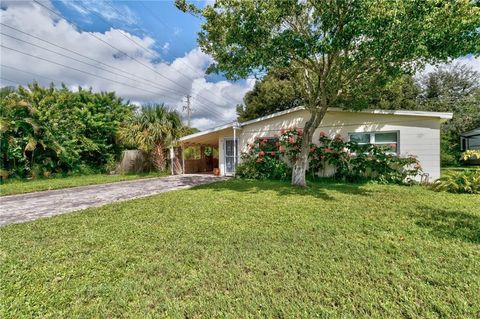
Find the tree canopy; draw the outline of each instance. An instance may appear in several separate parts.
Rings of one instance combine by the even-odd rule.
[[[466,54],[479,52],[480,8],[478,2],[469,0],[445,1],[340,0],[334,1],[260,0],[254,1],[220,0],[211,6],[199,9],[183,0],[175,0],[178,8],[205,17],[198,40],[203,51],[211,55],[216,62],[210,66],[211,71],[223,72],[228,78],[241,78],[256,72],[262,72],[279,67],[291,67],[299,84],[302,100],[312,116],[305,124],[301,153],[293,167],[292,184],[306,186],[305,174],[308,163],[308,151],[314,131],[323,119],[328,107],[337,106],[346,108],[359,109],[366,107],[373,88],[403,73],[411,73],[429,63],[433,64]]]
[[[263,79],[256,82],[252,91],[247,92],[243,100],[245,104],[237,106],[238,120],[241,122],[246,121],[301,105],[301,96],[299,91],[295,84],[294,73],[286,67],[281,69],[272,69]]]
[[[131,106],[113,93],[102,92],[98,93],[80,88],[77,92],[73,92],[64,86],[59,89],[52,86],[44,88],[34,83],[25,88],[20,86],[17,90],[8,89],[8,94],[3,94],[0,103],[0,129],[1,135],[0,150],[1,156],[0,169],[8,172],[13,176],[22,177],[43,175],[47,176],[53,173],[60,173],[102,170],[107,166],[113,164],[117,155],[121,150],[121,146],[116,141],[116,134],[119,124],[129,117],[132,110]]]

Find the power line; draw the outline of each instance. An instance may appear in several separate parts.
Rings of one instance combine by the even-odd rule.
[[[116,31],[133,43],[145,50],[152,52],[151,50],[144,47],[122,32],[100,15],[95,12],[88,9],[83,4],[79,4],[83,9],[90,12],[99,18],[103,21],[115,31]],[[154,69],[135,58],[130,56],[129,54],[109,44],[108,45],[129,57],[130,58],[139,63],[145,67],[151,70],[163,78],[175,84],[179,87],[189,91],[191,90],[176,81],[169,78],[160,73]],[[205,98],[199,95],[198,98],[201,98],[209,103],[217,104],[211,100]],[[32,0],[34,1],[38,3],[38,0]],[[69,21],[64,17],[65,20]]]
[[[149,66],[143,63],[137,59],[129,55],[129,54],[105,41],[92,33],[87,33],[88,35],[93,37],[115,50],[120,52],[141,65],[149,69],[155,73],[168,80],[171,82],[175,83],[175,82],[157,71]],[[44,5],[36,0],[32,0],[36,3],[42,7],[75,26],[78,28],[75,24],[59,13]],[[208,103],[217,104],[204,98],[200,96],[203,99],[208,101]],[[218,119],[220,118],[214,113],[212,113],[212,116]],[[112,25],[107,22],[105,23],[109,24],[115,31],[117,29]],[[103,17],[99,16],[102,20],[107,21]],[[182,86],[181,87],[189,91],[189,89]],[[82,6],[85,10],[89,11],[88,9]],[[207,108],[210,108],[206,105],[203,105]],[[123,33],[119,33],[126,37]],[[178,93],[183,94],[182,91]],[[94,14],[98,16],[95,12]]]
[[[116,31],[136,45],[144,50],[149,52],[154,55],[158,53],[152,50],[147,48],[140,44],[132,38],[127,35],[123,32],[122,32],[114,26],[102,16],[91,10],[89,10],[81,3],[82,8],[92,13],[103,21],[114,30]],[[218,106],[222,107],[224,106],[219,105],[215,102],[200,95],[196,97],[197,102],[201,98],[203,101],[207,101],[207,103],[211,103]],[[189,90],[189,89],[175,81],[168,78],[162,75],[161,76],[173,83],[176,84],[182,88]],[[184,76],[187,80],[193,81],[194,79],[187,76],[179,70],[175,70],[180,74]],[[115,11],[121,16],[122,14],[114,7],[109,4],[106,4]],[[149,33],[135,23],[134,25],[145,33],[147,34]],[[223,98],[218,95],[214,92],[210,92],[213,94],[221,98]],[[183,63],[180,59],[179,61]]]
[[[117,70],[124,73],[145,81],[146,85],[164,90],[168,90],[168,91],[181,94],[181,92],[164,87],[166,86],[155,85],[151,84],[151,80],[130,73],[123,70],[89,57],[77,52],[61,46],[28,33],[13,27],[0,22],[0,26],[1,25],[14,30],[28,36],[49,44],[56,47],[73,53],[84,58]],[[22,40],[7,34],[3,34],[20,41],[21,41],[40,48],[63,56],[72,59],[81,63],[89,65],[93,67],[98,68],[96,65],[89,64],[83,61],[64,55],[60,53],[32,43],[28,41]],[[102,69],[113,74],[127,78],[135,81],[139,81],[105,69]],[[197,101],[201,106],[205,106],[201,101]],[[169,96],[165,94],[165,96],[175,99],[175,97]]]
[[[38,74],[23,70],[19,69],[18,68],[3,64],[0,64],[1,67],[9,68],[17,71],[32,75],[37,77],[41,77],[49,80],[53,82],[58,81],[54,79],[49,77],[43,76]],[[34,78],[33,80],[35,80]]]
[[[48,59],[30,54],[13,48],[8,47],[0,43],[0,47],[7,49],[38,59],[54,64],[60,66],[80,72],[92,76],[119,84],[132,88],[133,88],[154,94],[158,94],[159,93],[155,92],[130,85],[126,83],[107,78],[102,76],[98,75],[82,70],[66,65],[52,61]]]
[[[28,41],[23,40],[10,35],[0,32],[1,35],[7,36],[21,42],[26,43],[30,45],[47,51],[64,57],[95,68],[98,69],[103,70],[105,71],[124,78],[134,81],[139,81],[134,78],[126,76],[95,65],[90,63],[85,62],[67,55],[57,52],[30,42]],[[163,89],[165,88],[157,87],[147,82],[144,82],[144,84],[157,88]],[[169,90],[171,91],[175,93],[175,91]]]

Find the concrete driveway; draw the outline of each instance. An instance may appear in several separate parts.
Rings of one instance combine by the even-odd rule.
[[[24,194],[0,197],[0,226],[15,223],[19,223],[52,216],[87,208],[99,206],[114,202],[121,201],[153,195],[174,190],[183,189],[203,184],[224,180],[225,178],[204,174],[190,174],[186,175],[178,175],[159,178],[154,178],[78,187]]]

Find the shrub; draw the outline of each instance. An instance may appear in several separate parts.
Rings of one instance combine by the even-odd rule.
[[[242,178],[255,179],[269,179],[286,180],[290,179],[291,173],[291,169],[287,163],[281,158],[281,154],[279,151],[279,142],[275,139],[260,138],[255,140],[254,144],[249,146],[251,150],[247,153],[242,154],[242,162],[236,167],[236,175]]]
[[[416,158],[411,156],[407,157],[402,157],[392,153],[391,149],[388,145],[383,147],[369,144],[365,145],[360,145],[354,141],[346,142],[339,134],[332,138],[328,137],[325,133],[321,132],[319,139],[319,144],[311,144],[309,156],[309,173],[312,177],[316,177],[320,171],[330,164],[335,170],[334,177],[340,179],[354,182],[362,180],[372,180],[385,183],[402,183],[419,174],[421,168]],[[291,130],[283,131],[280,141],[285,150],[284,154],[289,158],[288,161],[294,161],[299,153],[300,149],[302,134],[302,130]]]
[[[432,187],[436,191],[445,191],[453,193],[459,193],[480,194],[480,170],[466,170],[461,172],[451,172],[447,173],[442,177],[435,182]]]
[[[464,152],[463,152],[461,156],[461,158],[463,161],[476,160],[480,160],[480,150],[468,150]]]
[[[332,139],[322,132],[319,139],[319,144],[311,144],[309,152],[309,175],[315,178],[322,169],[329,165],[335,169],[335,178],[354,182],[364,180],[372,180],[384,183],[403,183],[420,172],[421,168],[416,158],[412,157],[402,157],[392,154],[389,146],[381,147],[373,145],[360,145],[355,142],[345,142],[339,134]],[[288,179],[291,175],[291,165],[301,151],[303,131],[298,129],[283,130],[278,138],[260,138],[255,140],[248,153],[242,155],[242,162],[237,168],[237,175],[244,178],[261,179]]]

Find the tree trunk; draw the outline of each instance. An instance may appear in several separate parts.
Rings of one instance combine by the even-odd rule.
[[[300,154],[297,157],[294,163],[292,171],[292,179],[291,184],[297,186],[306,187],[306,171],[308,167],[308,158],[310,146],[312,142],[313,135],[315,131],[324,117],[327,111],[327,107],[323,107],[316,110],[310,110],[311,115],[310,119],[306,122],[303,131],[303,135]]]
[[[152,162],[155,168],[159,171],[165,171],[166,169],[166,162],[163,145],[159,143],[160,144],[156,144],[151,154],[152,160]]]

